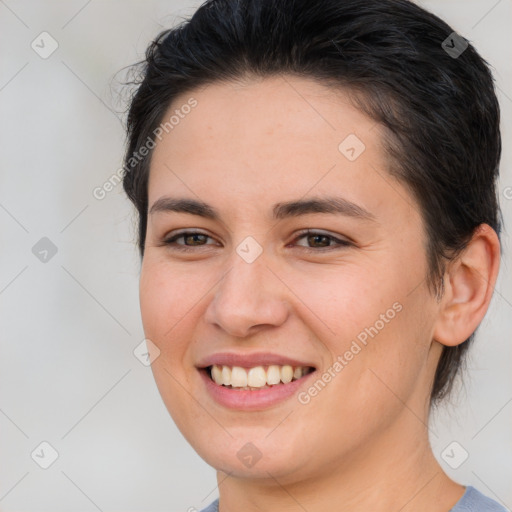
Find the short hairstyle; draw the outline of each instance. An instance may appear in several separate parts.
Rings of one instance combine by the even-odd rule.
[[[425,278],[430,291],[439,299],[443,292],[443,278],[446,262],[455,257],[466,247],[478,225],[489,224],[500,235],[501,219],[497,189],[501,151],[500,111],[489,66],[470,43],[459,36],[440,18],[407,0],[209,0],[201,5],[191,18],[170,29],[162,31],[149,46],[144,60],[134,65],[139,74],[127,116],[127,144],[124,165],[123,188],[138,211],[138,248],[143,259],[148,209],[148,179],[152,152],[134,163],[133,155],[154,133],[174,99],[201,86],[221,82],[234,82],[248,78],[292,74],[347,93],[359,109],[382,126],[389,174],[399,180],[417,200],[427,236],[426,253],[429,270]],[[454,347],[444,346],[431,391],[431,403],[435,403],[449,393],[468,346],[474,337],[474,333],[463,343]],[[449,47],[460,46],[460,55],[448,53],[446,39]]]

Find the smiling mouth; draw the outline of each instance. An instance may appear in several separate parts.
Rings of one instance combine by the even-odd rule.
[[[245,368],[237,366],[217,365],[212,365],[203,369],[209,377],[217,385],[230,389],[243,390],[259,390],[278,386],[282,386],[299,379],[315,371],[315,367],[305,366],[277,365],[260,366],[249,368]]]

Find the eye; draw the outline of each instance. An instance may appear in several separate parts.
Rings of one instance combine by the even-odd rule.
[[[314,252],[319,252],[336,249],[342,247],[352,246],[353,243],[322,232],[311,230],[305,230],[298,235],[294,240],[294,242],[307,237],[308,243],[313,243],[316,247],[308,247],[300,245],[304,250]],[[186,252],[194,251],[194,247],[202,247],[212,244],[200,243],[212,238],[208,235],[198,231],[187,231],[175,234],[171,237],[164,240],[163,244],[177,250]],[[178,239],[183,239],[185,243],[177,243]],[[331,242],[334,242],[336,245],[332,247]]]
[[[299,236],[293,241],[295,242],[300,239],[307,238],[308,243],[311,243],[317,247],[308,247],[299,245],[307,251],[320,252],[327,250],[331,250],[336,249],[342,247],[352,246],[354,244],[347,240],[340,239],[331,235],[322,232],[311,230],[306,230],[299,234]],[[329,242],[334,241],[337,246],[331,246]]]
[[[181,251],[194,251],[193,247],[201,247],[208,244],[198,243],[194,243],[203,241],[211,237],[204,233],[196,231],[187,231],[176,234],[171,237],[164,240],[163,243],[165,245]],[[185,241],[185,244],[177,244],[175,240],[182,239]],[[191,246],[187,245],[187,242],[191,242]]]

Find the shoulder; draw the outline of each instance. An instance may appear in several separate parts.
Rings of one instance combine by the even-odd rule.
[[[209,505],[205,508],[200,511],[201,512],[218,512],[218,504],[219,500],[217,499],[214,501]]]
[[[508,512],[507,509],[492,499],[486,496],[473,487],[468,485],[465,492],[461,498],[451,510],[450,512]]]

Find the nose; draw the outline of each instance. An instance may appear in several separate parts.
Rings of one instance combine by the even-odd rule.
[[[208,306],[205,315],[206,322],[217,325],[230,335],[234,337],[246,337],[259,330],[270,326],[277,327],[285,322],[289,314],[289,303],[286,299],[287,287],[279,277],[276,271],[269,268],[263,253],[252,264],[245,261],[234,252],[234,256],[230,261],[230,266],[224,274],[218,285],[212,300]]]

